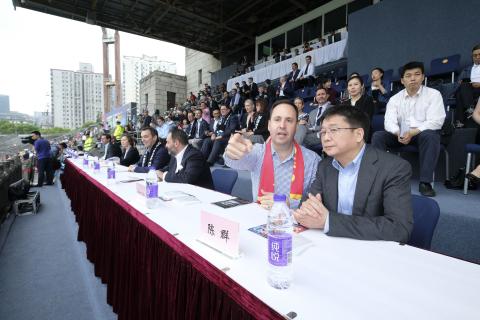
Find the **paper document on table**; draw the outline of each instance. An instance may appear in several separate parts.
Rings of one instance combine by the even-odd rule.
[[[193,195],[177,190],[173,190],[171,191],[164,192],[159,195],[159,198],[164,201],[172,201],[179,204],[184,205],[188,205],[201,203],[202,202]]]
[[[128,168],[127,166],[119,165],[115,165],[115,169],[119,172],[128,172]]]

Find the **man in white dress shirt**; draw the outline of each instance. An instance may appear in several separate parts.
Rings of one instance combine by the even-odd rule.
[[[442,97],[439,91],[422,85],[425,76],[423,62],[409,62],[402,68],[401,82],[406,88],[390,98],[386,108],[385,119],[385,131],[376,131],[372,138],[372,145],[381,150],[409,145],[415,145],[419,151],[420,175],[419,191],[422,195],[432,197],[436,195],[431,185],[434,171],[436,167],[440,150],[440,132],[446,116]]]
[[[303,87],[307,86],[312,87],[315,79],[315,76],[314,71],[315,67],[311,61],[312,59],[310,55],[305,56],[305,64],[302,68],[300,72],[299,76],[297,79],[298,84],[299,82],[299,87]]]

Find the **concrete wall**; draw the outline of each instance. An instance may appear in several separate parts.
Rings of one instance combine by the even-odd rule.
[[[187,80],[186,91],[186,95],[192,92],[196,95],[198,91],[203,89],[205,83],[211,84],[211,73],[221,69],[221,62],[212,55],[208,54],[198,51],[186,48],[185,72]],[[199,70],[202,70],[202,79],[199,79]]]
[[[140,80],[140,105],[137,109],[139,113],[147,108],[152,115],[157,108],[162,113],[167,110],[167,92],[175,92],[175,103],[182,104],[185,102],[186,96],[186,77],[159,71],[154,71],[144,78]],[[148,102],[146,99],[146,95],[148,95]]]

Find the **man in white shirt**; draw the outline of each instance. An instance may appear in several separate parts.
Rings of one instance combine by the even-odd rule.
[[[480,95],[480,43],[472,49],[472,56],[473,64],[463,70],[459,77],[461,83],[456,93],[456,100],[457,102],[455,112],[455,118],[457,127],[461,127],[467,122],[466,118],[470,118],[476,102]],[[475,122],[471,121],[471,125]]]
[[[298,84],[299,82],[299,87],[303,87],[307,86],[312,87],[315,79],[314,71],[315,67],[311,61],[312,57],[308,54],[305,58],[305,64],[302,68],[300,72],[299,76],[297,79]]]
[[[409,62],[402,68],[401,82],[406,88],[390,98],[386,108],[385,119],[385,131],[376,131],[372,138],[372,146],[382,150],[389,148],[395,148],[407,145],[415,145],[419,151],[420,175],[419,191],[422,195],[432,197],[436,195],[431,185],[434,171],[436,167],[440,150],[440,132],[446,116],[442,97],[439,91],[422,85],[425,76],[423,62]]]
[[[157,175],[160,181],[164,180],[168,182],[182,183],[186,183],[210,189],[213,189],[213,182],[210,169],[205,160],[201,152],[188,144],[188,138],[186,134],[183,130],[173,127],[167,136],[166,143],[166,147],[171,157],[167,170],[163,171],[157,170]]]

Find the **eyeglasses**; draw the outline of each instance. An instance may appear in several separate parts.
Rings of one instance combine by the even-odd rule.
[[[320,132],[320,136],[323,137],[328,133],[331,137],[335,137],[339,132],[341,130],[346,130],[350,129],[351,130],[358,129],[358,127],[346,127],[344,128],[334,128],[322,129],[318,132]]]

